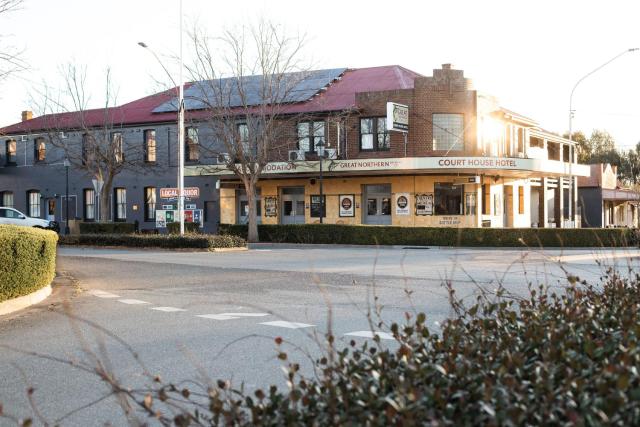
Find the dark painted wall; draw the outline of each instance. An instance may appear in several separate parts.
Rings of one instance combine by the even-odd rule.
[[[581,206],[582,214],[582,227],[602,227],[602,214],[603,210],[602,191],[600,188],[594,187],[580,187],[578,192],[579,202],[579,206]]]
[[[49,200],[55,200],[55,221],[62,221],[65,217],[65,183],[64,150],[47,143],[46,162],[35,162],[34,140],[41,134],[23,135],[0,137],[0,205],[2,202],[1,193],[9,191],[13,193],[15,208],[28,214],[27,191],[38,190],[41,194],[41,218],[47,218]],[[120,173],[114,180],[113,188],[120,187],[127,189],[126,222],[139,221],[140,229],[155,229],[155,221],[144,222],[144,187],[156,187],[157,209],[164,203],[159,197],[159,189],[163,187],[177,187],[178,158],[177,127],[171,123],[161,125],[112,129],[123,133],[126,154],[129,150],[144,150],[143,135],[145,129],[156,129],[157,160],[155,165],[131,168]],[[219,199],[216,183],[217,177],[185,177],[185,187],[200,187],[200,199],[186,202],[186,204],[196,204],[196,209],[202,209],[205,217],[205,232],[216,232],[219,221]],[[93,188],[92,179],[87,173],[72,166],[69,171],[70,218],[83,218],[83,190]],[[201,130],[200,141],[203,146],[199,162],[185,164],[215,164],[215,150],[210,139]],[[6,152],[6,141],[13,138],[17,141],[17,153],[15,165],[7,165]],[[82,137],[81,133],[69,133],[67,137],[68,144],[80,146]],[[111,210],[113,216],[113,204]]]

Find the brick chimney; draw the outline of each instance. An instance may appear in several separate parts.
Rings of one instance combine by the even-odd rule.
[[[31,120],[33,117],[33,112],[28,110],[24,110],[26,111],[22,111],[21,115],[22,121],[24,121]]]

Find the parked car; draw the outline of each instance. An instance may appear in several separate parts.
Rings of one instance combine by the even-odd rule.
[[[5,207],[0,207],[0,224],[7,224],[32,227],[52,230],[59,233],[59,224],[55,221],[51,221],[38,218],[29,217],[16,209]]]

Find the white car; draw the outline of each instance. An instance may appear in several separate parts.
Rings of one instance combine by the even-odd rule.
[[[48,229],[56,231],[59,231],[59,226],[57,222],[36,218],[29,217],[15,209],[7,207],[0,207],[0,224],[6,224],[15,225]]]

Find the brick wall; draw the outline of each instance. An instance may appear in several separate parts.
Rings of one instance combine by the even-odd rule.
[[[356,112],[339,112],[327,115],[310,115],[298,118],[299,121],[316,119],[325,120],[327,124],[325,132],[328,148],[338,148],[338,125],[342,132],[340,149],[342,158],[354,159],[361,158],[380,158],[403,157],[405,152],[403,134],[399,132],[390,132],[390,149],[386,151],[360,151],[360,118],[386,116],[386,103],[390,101],[410,106],[410,130],[407,136],[407,156],[444,156],[448,151],[433,151],[433,113],[456,113],[464,115],[464,151],[449,151],[447,155],[477,155],[479,151],[477,147],[477,128],[478,94],[472,87],[471,81],[465,78],[462,70],[453,70],[449,64],[445,64],[442,69],[433,70],[433,77],[417,77],[414,82],[414,89],[356,93]],[[288,150],[297,150],[295,120],[287,120],[283,125],[289,128],[288,138],[273,148],[272,161],[287,161]]]

